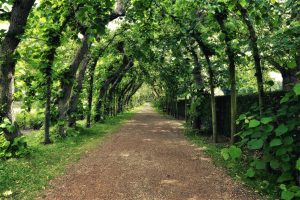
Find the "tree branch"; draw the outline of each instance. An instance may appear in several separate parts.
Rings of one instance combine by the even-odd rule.
[[[270,57],[265,57],[265,58],[270,64],[274,66],[274,68],[278,70],[278,72],[279,70],[281,74],[285,73],[287,71],[285,67],[281,65],[272,58]]]

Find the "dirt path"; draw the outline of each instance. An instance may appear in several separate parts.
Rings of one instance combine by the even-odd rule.
[[[210,160],[203,154],[202,150],[194,147],[186,141],[182,133],[182,128],[179,121],[167,119],[154,112],[150,106],[145,106],[142,110],[135,115],[131,120],[121,127],[117,133],[108,137],[103,144],[68,169],[65,175],[51,182],[50,186],[45,192],[41,199],[66,199],[91,200],[95,199],[112,200],[196,200],[223,199],[238,200],[257,199],[242,187],[233,181],[223,172],[215,167]]]

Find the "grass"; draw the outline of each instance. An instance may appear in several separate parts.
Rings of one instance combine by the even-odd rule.
[[[101,141],[108,135],[115,132],[125,120],[132,116],[133,112],[128,112],[119,115],[113,118],[108,119],[103,123],[99,124],[95,124],[92,128],[88,129],[84,128],[81,126],[76,130],[71,130],[68,137],[62,141],[63,140],[57,140],[51,145],[46,145],[41,144],[43,131],[37,131],[25,137],[29,147],[30,153],[26,158],[14,159],[10,159],[6,161],[0,160],[0,199],[33,199],[46,187],[50,180],[63,174],[67,166],[78,160],[88,151],[100,144]]]
[[[272,177],[269,173],[265,172],[259,178],[253,179],[247,178],[245,175],[249,166],[242,160],[232,161],[234,160],[224,160],[220,153],[222,149],[228,146],[228,144],[214,144],[210,141],[209,137],[200,134],[192,130],[188,127],[186,127],[185,135],[188,139],[190,141],[194,144],[199,147],[204,147],[205,154],[211,157],[215,165],[222,168],[226,171],[228,175],[256,193],[257,193],[263,197],[262,199],[279,199],[279,191],[276,187],[276,179]]]

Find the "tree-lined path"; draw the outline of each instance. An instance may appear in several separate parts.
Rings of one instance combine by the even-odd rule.
[[[69,167],[65,175],[56,179],[50,183],[49,187],[40,198],[45,199],[108,199],[115,200],[128,199],[162,200],[166,199],[171,200],[228,199],[232,200],[237,199],[258,199],[256,197],[234,181],[222,171],[214,166],[211,160],[205,155],[202,150],[191,145],[184,137],[182,123],[177,120],[169,119],[158,114],[149,105],[145,105],[126,123],[114,134],[110,136],[98,147],[94,150],[90,152],[75,164]]]

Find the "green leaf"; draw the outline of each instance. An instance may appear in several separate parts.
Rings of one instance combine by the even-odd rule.
[[[288,171],[283,173],[282,173],[277,180],[277,182],[281,183],[287,181],[293,180],[292,172]]]
[[[224,159],[224,160],[228,160],[230,156],[229,155],[228,149],[226,148],[225,148],[221,150],[221,154]]]
[[[300,158],[298,158],[298,160],[296,162],[296,169],[300,171]]]
[[[275,126],[269,125],[267,125],[264,130],[265,132],[269,133],[273,131],[274,127]]]
[[[247,4],[248,4],[247,1],[248,0],[240,0],[239,2],[242,7],[245,8],[246,8]]]
[[[278,160],[271,160],[270,164],[271,168],[276,170],[277,169],[280,167],[280,164]]]
[[[246,119],[246,115],[244,114],[242,114],[239,116],[239,120],[242,120]]]
[[[233,11],[234,7],[235,9],[235,4],[234,3],[230,3],[229,5],[228,3],[228,9],[231,11]]]
[[[260,122],[258,120],[254,119],[252,119],[249,124],[249,128],[254,128],[260,125]]]
[[[255,172],[254,167],[253,169],[252,167],[248,169],[246,173],[246,176],[251,178],[255,176]]]
[[[280,100],[280,104],[287,103],[285,102],[289,101],[290,97],[287,95],[286,95]]]
[[[279,148],[276,152],[276,156],[281,156],[287,153],[287,149],[284,147]]]
[[[271,147],[273,147],[281,145],[282,143],[281,139],[277,138],[276,138],[272,140],[271,139],[270,146]]]
[[[249,149],[254,150],[261,149],[263,146],[263,140],[261,139],[253,139],[249,141],[248,144]]]
[[[283,140],[283,144],[285,145],[289,145],[293,144],[294,140],[291,136],[287,136],[289,137],[285,137]]]
[[[300,189],[295,193],[295,197],[300,197]]]
[[[282,191],[281,195],[281,199],[286,200],[291,200],[295,197],[295,193],[287,190],[286,191]]]
[[[242,153],[241,149],[235,146],[231,146],[228,150],[228,152],[231,158],[234,159],[239,158],[240,157]]]
[[[285,184],[280,184],[279,187],[280,189],[285,191],[287,189]]]
[[[280,124],[275,130],[276,136],[280,136],[286,133],[287,131],[288,133],[288,129],[285,124]]]
[[[289,163],[290,162],[282,162],[280,167],[281,167],[284,172],[289,171],[290,171],[292,167],[291,166]]]
[[[261,123],[266,124],[267,124],[273,121],[274,120],[270,117],[265,117],[261,119]]]
[[[294,93],[295,92],[297,96],[300,95],[300,83],[299,83],[295,85],[293,89]]]
[[[295,60],[292,60],[288,62],[287,65],[288,68],[293,69],[297,66],[297,64]]]
[[[259,170],[262,170],[266,168],[266,163],[264,161],[260,160],[256,160],[255,163],[255,168]]]

